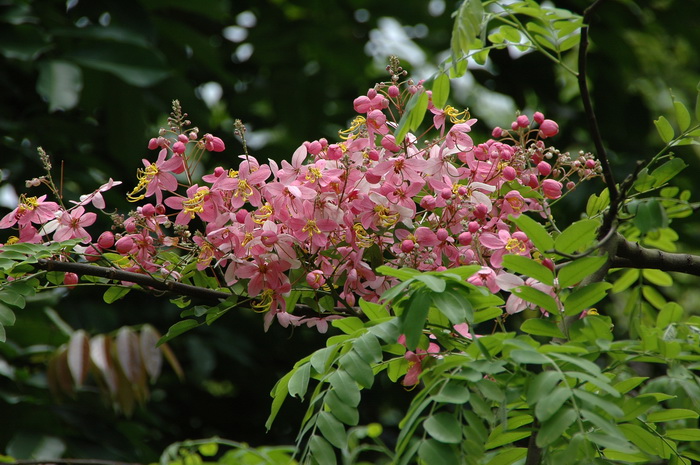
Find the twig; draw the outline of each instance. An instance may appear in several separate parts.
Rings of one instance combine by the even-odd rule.
[[[700,256],[689,254],[665,252],[657,249],[649,249],[642,246],[638,243],[629,241],[620,235],[617,235],[616,239],[617,243],[617,250],[611,261],[611,267],[618,268],[657,269],[662,271],[679,272],[691,275],[700,276]]]
[[[587,83],[587,54],[589,42],[588,37],[588,24],[594,11],[604,0],[597,0],[585,10],[583,16],[584,25],[581,30],[581,35],[578,59],[578,83],[582,101],[591,134],[597,153],[597,157],[601,164],[604,180],[609,190],[610,198],[610,208],[603,220],[603,223],[599,231],[601,237],[607,235],[613,228],[613,224],[616,218],[620,203],[620,198],[619,193],[605,148],[602,139],[593,107],[590,94]]]

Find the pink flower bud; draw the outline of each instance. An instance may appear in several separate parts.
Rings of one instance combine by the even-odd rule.
[[[321,144],[322,148],[325,148],[329,146],[328,142],[326,138],[322,138],[317,141]]]
[[[522,128],[528,127],[530,123],[529,118],[525,115],[519,115],[516,119],[517,126],[518,126]]]
[[[205,134],[204,138],[205,142],[205,149],[209,151],[216,152],[221,152],[225,150],[225,145],[223,141],[218,137],[216,137],[210,134]]]
[[[332,144],[328,146],[327,155],[327,159],[332,160],[339,160],[343,157],[343,152],[340,146],[336,144]]]
[[[415,245],[413,241],[409,239],[406,239],[401,242],[401,251],[405,253],[409,253],[414,249]]]
[[[503,132],[502,128],[498,127],[496,127],[492,130],[492,134],[491,134],[493,138],[498,138],[502,137],[503,133]]]
[[[379,159],[379,153],[377,150],[373,149],[368,152],[368,158],[372,161],[378,161]]]
[[[111,231],[106,231],[101,234],[97,240],[97,244],[103,249],[109,249],[114,245],[115,241],[114,235]]]
[[[446,187],[441,190],[440,195],[442,198],[446,200],[451,198],[452,196],[452,191],[451,189]]]
[[[541,112],[537,111],[539,112],[535,112],[533,116],[533,120],[538,124],[542,124],[542,123],[544,120],[544,116]]]
[[[431,211],[435,209],[436,207],[436,198],[431,195],[427,195],[422,198],[420,202],[420,206],[426,210]]]
[[[549,258],[546,258],[542,260],[542,265],[543,265],[549,269],[554,272],[555,270],[555,266],[553,261]]]
[[[63,282],[67,287],[69,289],[74,289],[76,284],[78,284],[79,280],[79,276],[77,274],[70,272],[66,272],[68,273],[65,273]]]
[[[486,205],[482,204],[478,204],[475,208],[474,210],[474,214],[476,218],[482,219],[486,216],[488,212],[488,208]]]
[[[319,289],[324,285],[326,281],[321,270],[315,270],[310,272],[306,276],[306,280],[308,285],[313,289]]]
[[[562,184],[559,182],[551,179],[547,179],[542,182],[542,189],[545,196],[550,199],[556,199],[562,196]]]
[[[158,138],[151,138],[149,141],[148,145],[148,149],[150,150],[154,150],[159,147],[159,143]]]
[[[186,148],[185,144],[179,141],[174,144],[173,143],[172,149],[174,153],[178,154],[182,154],[185,152]]]
[[[394,85],[393,85],[389,87],[388,91],[388,95],[393,98],[395,98],[399,96],[400,95],[400,91],[398,87]]]
[[[517,174],[516,170],[511,166],[506,166],[503,170],[503,178],[507,180],[508,181],[512,181],[516,178]]]
[[[278,236],[275,232],[268,230],[267,230],[262,233],[260,237],[262,244],[266,247],[271,247],[278,242]]]
[[[155,208],[155,211],[157,215],[164,215],[166,211],[165,206],[162,204],[157,204]]]
[[[591,169],[595,168],[596,164],[595,160],[591,159],[587,159],[585,163],[586,168]]]
[[[537,168],[538,171],[541,176],[547,176],[551,173],[552,169],[550,164],[544,161],[540,161],[542,162],[538,163]]]
[[[461,233],[458,237],[458,241],[460,245],[467,246],[471,244],[473,237],[471,233],[467,231]]]
[[[479,223],[475,221],[471,221],[468,225],[468,231],[473,234],[477,232],[480,228],[480,227]]]
[[[557,123],[549,119],[545,119],[540,125],[540,137],[545,138],[551,137],[555,135],[559,132],[559,128]]]
[[[235,217],[237,222],[243,224],[244,224],[248,214],[248,211],[244,210],[245,209],[240,209],[236,212]]]
[[[441,242],[442,242],[446,241],[449,236],[449,232],[444,228],[439,228],[436,233],[437,239]]]
[[[511,125],[511,129],[515,131],[516,130],[520,127],[518,126],[517,122],[513,122]]]
[[[353,103],[355,111],[359,113],[366,113],[370,110],[371,106],[371,100],[366,96],[360,96],[355,99]]]
[[[151,217],[155,215],[156,211],[155,207],[151,204],[150,203],[143,205],[140,209],[140,213],[145,217]]]
[[[319,141],[313,141],[312,143],[311,141],[307,147],[307,151],[311,154],[314,155],[318,155],[323,149],[323,147]]]
[[[401,149],[396,143],[396,141],[393,135],[387,134],[382,138],[381,143],[381,144],[385,149],[395,153],[400,151]]]
[[[568,181],[566,185],[567,190],[571,190],[575,188],[575,183],[572,181]]]
[[[223,167],[219,166],[214,169],[214,175],[217,177],[219,177],[225,173],[226,171]]]
[[[370,100],[375,98],[377,96],[377,92],[376,89],[372,88],[370,88],[367,93],[367,96]]]
[[[101,253],[95,246],[91,245],[90,245],[88,246],[87,246],[84,252],[84,256],[88,262],[93,262],[98,261],[101,257]]]
[[[178,140],[179,141],[185,144],[189,141],[189,139],[187,135],[183,134],[179,134],[177,138]]]
[[[532,173],[529,177],[527,184],[527,185],[533,189],[535,189],[539,187],[539,183],[537,177],[533,174]]]
[[[119,254],[124,255],[128,254],[134,247],[134,243],[133,239],[129,236],[124,236],[116,242],[115,247]]]

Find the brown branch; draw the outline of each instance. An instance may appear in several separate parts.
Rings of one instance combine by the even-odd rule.
[[[639,243],[626,240],[623,236],[618,235],[616,239],[617,243],[617,250],[615,255],[611,260],[611,267],[618,268],[655,269],[670,272],[678,272],[696,276],[700,276],[700,256],[690,254],[665,252],[657,249],[651,249],[643,247]]]
[[[601,237],[609,233],[613,228],[613,224],[616,218],[620,203],[620,198],[618,190],[599,128],[587,83],[587,54],[589,42],[588,35],[588,25],[595,10],[604,0],[597,0],[584,11],[583,18],[584,25],[581,30],[581,34],[578,59],[578,83],[582,101],[591,134],[597,153],[597,157],[601,164],[604,180],[609,190],[610,198],[610,208],[604,218],[599,233]]]
[[[215,304],[230,297],[234,294],[172,281],[160,280],[149,275],[83,263],[67,262],[45,259],[39,259],[34,266],[45,271],[71,272],[80,275],[100,277],[112,280],[132,283],[140,285],[145,291],[154,290],[201,299]],[[295,307],[295,315],[317,317],[330,316],[326,313],[320,313],[308,305],[298,303]],[[365,318],[362,312],[358,307],[342,306],[335,306],[332,314],[337,314]]]
[[[14,460],[8,464],[12,465],[142,465],[138,463],[93,459],[47,459],[45,460]]]
[[[540,427],[539,423],[536,419],[533,424],[532,433],[529,439],[526,460],[525,465],[539,465],[541,462],[542,450],[538,447],[536,443],[537,437],[537,433]]]
[[[71,272],[81,275],[100,277],[118,281],[122,281],[137,284],[147,289],[151,289],[191,297],[198,298],[212,302],[218,302],[232,296],[233,294],[186,284],[174,281],[167,281],[154,278],[149,275],[82,263],[67,262],[45,259],[40,259],[34,266],[40,269],[48,271]]]

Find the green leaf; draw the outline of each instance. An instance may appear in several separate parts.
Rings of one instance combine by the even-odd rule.
[[[458,465],[460,461],[453,447],[442,443],[433,439],[429,439],[421,442],[418,451],[419,457],[427,464],[454,465]]]
[[[218,452],[218,444],[216,443],[206,443],[208,444],[203,444],[198,447],[198,450],[201,455],[207,457],[211,457],[215,456]]]
[[[9,288],[0,291],[0,300],[6,304],[12,306],[22,309],[26,306],[26,298],[21,294]]]
[[[311,372],[311,365],[307,362],[295,370],[288,384],[288,391],[290,396],[294,397],[298,396],[302,400],[307,390]]]
[[[683,103],[678,101],[673,101],[677,121],[680,131],[683,132],[689,128],[691,120],[689,111]]]
[[[472,324],[477,324],[485,321],[492,320],[498,317],[503,314],[502,308],[492,307],[482,311],[477,311],[474,315]]]
[[[434,293],[430,295],[433,305],[455,325],[473,321],[473,309],[467,297],[467,293],[461,288],[456,288],[450,287],[440,294]]]
[[[666,329],[669,325],[673,323],[680,322],[683,316],[684,312],[683,308],[675,302],[669,302],[662,307],[657,317],[656,324],[657,328]]]
[[[341,401],[351,406],[355,407],[359,404],[361,397],[360,390],[356,383],[353,379],[345,370],[339,369],[329,377],[329,382]]]
[[[337,462],[336,456],[334,450],[328,442],[318,435],[313,435],[309,441],[309,447],[314,458],[319,464],[327,465],[335,465]]]
[[[554,275],[550,269],[534,260],[524,256],[509,254],[503,257],[503,266],[514,272],[533,278],[547,285],[553,285]]]
[[[646,421],[651,423],[660,422],[664,422],[680,420],[687,419],[695,419],[700,416],[697,412],[692,410],[686,409],[674,408],[676,409],[667,409],[655,412],[649,413],[646,418]]]
[[[627,289],[639,279],[642,270],[636,269],[627,269],[619,276],[613,285],[611,289],[611,293],[615,294],[623,291]]]
[[[16,321],[16,317],[13,311],[8,307],[0,303],[0,326],[13,326]]]
[[[191,319],[186,319],[178,322],[171,326],[164,336],[158,341],[157,345],[159,346],[168,341],[183,333],[192,329],[200,325],[198,321]]]
[[[554,242],[554,248],[558,251],[568,254],[571,254],[586,248],[593,246],[596,236],[596,231],[599,225],[597,221],[589,219],[585,219],[573,223],[558,236]]]
[[[390,315],[386,307],[386,306],[373,302],[368,302],[361,298],[359,301],[360,308],[364,314],[371,321],[376,321],[384,319],[391,316]]]
[[[681,428],[679,429],[670,429],[666,430],[665,437],[675,440],[682,441],[700,441],[700,429],[694,428]]]
[[[1,323],[0,325],[0,342],[6,342],[6,332],[4,327]]]
[[[469,400],[471,393],[468,387],[464,384],[456,380],[450,380],[442,386],[438,392],[432,395],[432,399],[436,402],[450,403],[455,404],[464,404]]]
[[[332,321],[331,325],[339,329],[346,334],[351,335],[364,328],[364,324],[360,318],[356,317],[349,317],[347,318],[337,319]]]
[[[366,333],[354,341],[352,348],[363,360],[370,364],[378,363],[382,358],[382,348],[376,336],[370,333]]]
[[[607,290],[613,286],[609,283],[605,282],[595,282],[575,290],[567,296],[566,300],[564,303],[565,315],[570,316],[577,315],[586,309],[591,307],[607,296]]]
[[[532,432],[531,430],[516,430],[510,431],[502,432],[491,437],[489,439],[483,447],[488,450],[507,445],[528,437],[531,436]]]
[[[436,293],[440,293],[445,290],[446,284],[445,280],[435,276],[428,274],[419,274],[414,277],[414,281],[419,281],[424,283],[430,290]]]
[[[575,410],[568,408],[559,410],[555,415],[554,415],[546,421],[544,421],[537,434],[536,442],[537,446],[543,448],[549,445],[561,437],[572,423],[576,420],[578,416]]]
[[[626,379],[617,383],[613,386],[616,390],[622,394],[626,393],[637,387],[649,378],[647,377],[633,377]]]
[[[541,364],[552,363],[551,359],[535,350],[516,349],[511,351],[510,356],[515,362],[523,364]]]
[[[525,215],[521,215],[516,218],[510,215],[509,220],[515,223],[521,231],[525,233],[539,251],[544,252],[551,250],[554,246],[554,241],[543,225],[531,218]]]
[[[569,399],[571,392],[568,387],[556,387],[547,398],[547,402],[538,402],[535,408],[535,415],[540,422],[543,422],[552,417],[564,404]]]
[[[645,199],[645,200],[638,202],[633,223],[639,229],[641,234],[645,235],[651,232],[667,226],[668,224],[668,220],[663,207],[656,199]]]
[[[660,116],[658,120],[654,120],[654,123],[658,131],[661,138],[664,143],[669,143],[674,137],[674,131],[671,125],[668,121],[664,116]]]
[[[406,347],[410,350],[414,350],[418,343],[423,331],[425,325],[431,302],[428,292],[423,289],[418,289],[410,295],[407,307],[399,317],[400,327],[400,331],[406,336]]]
[[[129,287],[124,287],[112,286],[107,289],[103,295],[103,299],[105,303],[110,304],[120,299],[130,292],[131,288]]]
[[[557,338],[565,338],[565,336],[558,326],[553,321],[537,318],[530,318],[523,322],[520,328],[523,332],[534,335]]]
[[[459,444],[462,440],[462,427],[453,414],[446,412],[440,412],[429,417],[424,421],[423,426],[428,434],[435,439],[443,443],[454,444]]]
[[[594,407],[600,408],[603,412],[616,418],[620,418],[624,416],[624,411],[616,404],[610,401],[604,399],[601,395],[592,393],[579,389],[573,389],[574,395],[584,402]]]
[[[377,267],[375,271],[383,275],[395,277],[402,281],[405,281],[413,278],[422,272],[415,269],[406,267],[402,268],[395,268],[384,265]]]
[[[441,109],[445,106],[450,92],[450,80],[447,74],[443,73],[439,73],[439,75],[435,79],[432,88],[432,98],[434,106]]]
[[[526,401],[531,407],[536,405],[541,399],[548,399],[551,392],[561,380],[562,376],[556,371],[547,370],[537,374],[529,385],[527,390]]]
[[[398,126],[394,134],[396,144],[400,145],[408,132],[417,129],[423,121],[429,102],[428,96],[423,89],[421,89],[411,97],[401,118]]]
[[[521,447],[516,447],[514,448],[508,448],[500,451],[485,465],[511,465],[516,462],[517,462],[526,457],[527,453],[527,448]]]
[[[577,284],[583,280],[583,279],[599,270],[607,261],[607,255],[601,256],[591,256],[578,259],[571,262],[560,269],[557,276],[560,288],[567,288]]]
[[[350,351],[341,357],[339,361],[341,366],[357,383],[366,388],[370,388],[374,382],[374,374],[370,364],[364,360],[354,351]]]
[[[641,450],[649,454],[660,456],[663,454],[663,446],[660,438],[638,425],[626,423],[619,425],[620,430],[622,431],[626,438]]]
[[[651,174],[654,179],[654,183],[652,187],[660,187],[672,179],[688,166],[681,158],[673,158],[655,169]]]
[[[559,314],[559,309],[557,303],[551,296],[539,290],[529,286],[524,285],[511,289],[510,292],[525,300],[542,308],[553,314]]]
[[[317,425],[324,437],[334,446],[340,449],[347,447],[347,436],[344,425],[339,421],[329,412],[321,411],[319,414],[317,421]]]
[[[329,391],[324,398],[324,401],[334,416],[342,422],[350,426],[356,426],[359,421],[359,413],[356,408],[343,402],[338,396],[335,391]]]
[[[654,269],[643,269],[642,272],[643,277],[652,283],[658,286],[667,287],[673,285],[673,279],[670,274],[660,270]]]

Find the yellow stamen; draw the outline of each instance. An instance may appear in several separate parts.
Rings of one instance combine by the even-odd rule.
[[[19,242],[19,237],[15,236],[10,236],[7,241],[6,244],[7,245],[11,245]]]
[[[315,234],[320,234],[321,230],[317,227],[316,222],[315,220],[308,220],[306,224],[302,229],[302,232],[308,232],[309,237],[313,236]]]
[[[361,223],[354,223],[353,228],[354,233],[355,231],[356,240],[356,244],[361,248],[367,248],[371,247],[374,243],[372,239],[365,229]]]
[[[366,119],[361,116],[356,116],[352,122],[350,127],[348,129],[339,131],[339,137],[344,140],[348,140],[351,136],[353,132],[357,130],[366,123]]]
[[[238,171],[231,169],[230,169],[228,173],[228,177],[230,178],[234,178],[238,176]]]
[[[444,109],[444,114],[450,117],[450,121],[454,124],[458,124],[466,122],[470,117],[469,110],[467,109],[459,113],[454,107],[448,105]]]
[[[314,167],[310,167],[307,172],[305,179],[310,182],[313,183],[322,177],[322,173],[319,169]]]
[[[198,188],[193,198],[183,201],[183,208],[185,212],[190,213],[190,218],[194,218],[196,213],[200,213],[204,210],[202,204],[204,199],[209,193],[209,189],[207,186]]]
[[[274,291],[271,289],[265,289],[260,295],[259,302],[252,305],[254,311],[259,312],[264,312],[269,311],[273,302],[274,295]]]
[[[238,186],[234,192],[234,197],[242,197],[246,201],[254,192],[252,188],[248,183],[247,180],[239,180]]]
[[[147,188],[150,183],[155,177],[159,171],[158,167],[154,164],[150,164],[145,170],[141,169],[138,169],[137,172],[138,185],[127,195],[127,199],[131,202],[139,201],[145,198],[145,195],[135,195],[138,193]]]
[[[274,212],[273,207],[268,203],[264,204],[258,211],[252,214],[253,221],[257,224],[262,224],[270,218]]]
[[[394,226],[397,223],[400,216],[398,212],[393,212],[387,208],[381,205],[376,205],[374,208],[375,214],[376,212],[380,219],[380,225],[386,228]]]
[[[524,243],[518,239],[512,238],[507,241],[505,248],[508,252],[510,252],[514,250],[518,253],[523,253],[527,250]]]

